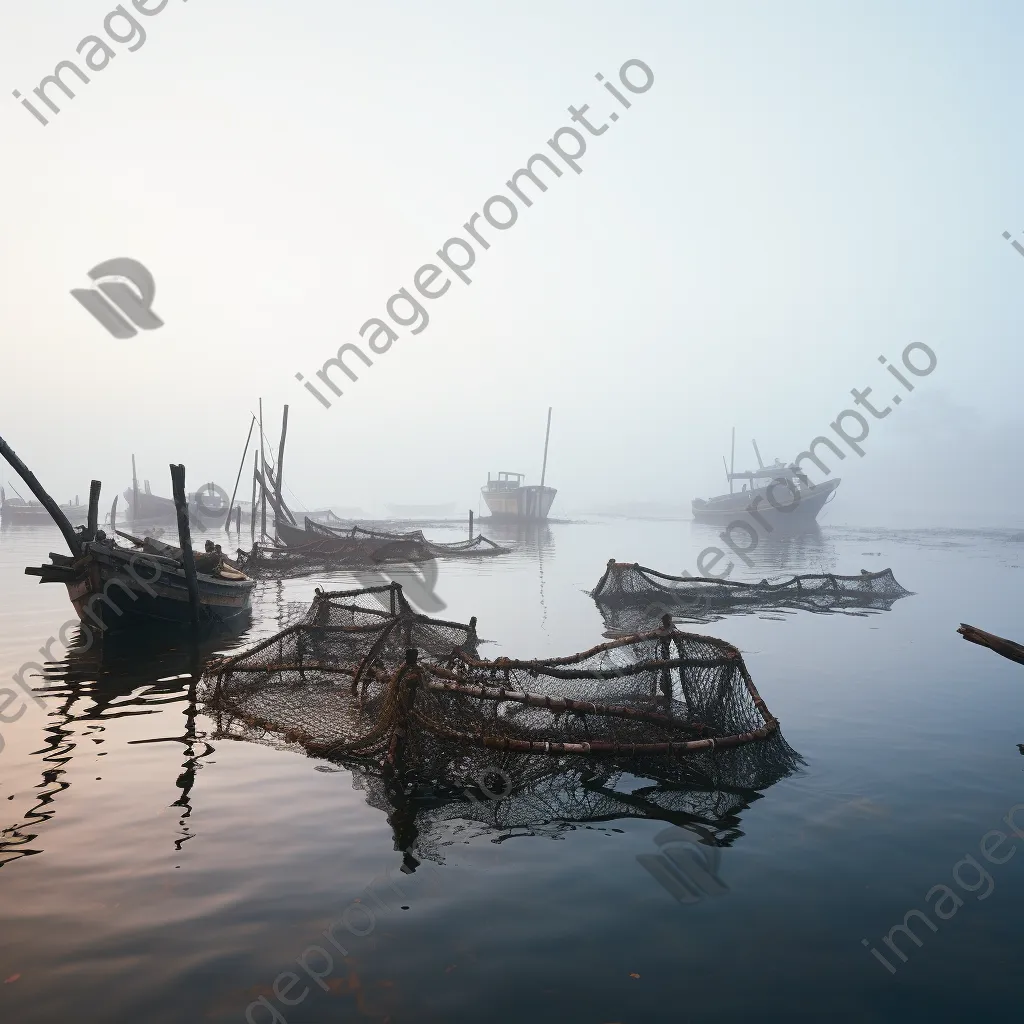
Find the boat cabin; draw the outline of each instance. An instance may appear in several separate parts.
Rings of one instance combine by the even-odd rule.
[[[522,485],[526,478],[525,474],[503,472],[499,472],[496,479],[492,479],[489,473],[486,488],[488,491],[511,491],[519,489]]]

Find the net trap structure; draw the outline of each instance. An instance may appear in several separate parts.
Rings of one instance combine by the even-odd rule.
[[[482,658],[476,620],[461,624],[414,612],[397,582],[387,586],[317,594],[300,620],[245,651],[209,662],[200,692],[216,724],[216,736],[299,749],[345,768],[371,805],[385,811],[409,871],[424,857],[443,861],[441,850],[475,833],[551,835],[581,822],[606,822],[625,816],[651,817],[687,827],[732,829],[731,816],[804,762],[781,736],[779,724],[760,696],[739,651],[724,640],[678,631],[667,615],[658,627],[566,656],[536,659]]]
[[[432,618],[412,610],[398,585],[328,593],[320,591],[301,620],[243,653],[211,662],[206,677],[207,701],[246,727],[274,733],[323,758],[408,757],[432,760],[440,747],[549,756],[693,757],[766,741],[778,733],[779,725],[760,696],[738,649],[723,640],[679,631],[667,615],[658,628],[608,642],[569,656],[529,660],[480,658],[475,617],[467,625]]]
[[[616,632],[635,630],[660,619],[665,614],[705,621],[729,614],[776,610],[803,610],[818,613],[862,614],[869,611],[888,611],[898,599],[912,594],[896,581],[890,568],[875,573],[864,570],[854,577],[828,573],[800,575],[751,583],[708,577],[672,576],[635,563],[622,563],[610,558],[598,584],[589,594],[595,600],[609,629]]]

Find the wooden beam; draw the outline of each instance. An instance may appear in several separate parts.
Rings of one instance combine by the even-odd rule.
[[[198,583],[190,533],[188,500],[185,488],[185,466],[172,464],[170,468],[172,481],[172,491],[177,517],[179,541],[182,553],[182,560],[189,597],[191,622],[194,627],[198,627],[200,607]]]
[[[80,558],[82,552],[82,543],[70,522],[54,500],[48,494],[33,474],[14,452],[2,437],[0,437],[0,453],[23,480],[33,494],[46,509],[60,530],[73,555]]]

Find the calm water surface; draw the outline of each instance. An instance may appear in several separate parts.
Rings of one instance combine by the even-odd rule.
[[[1018,640],[1024,546],[1000,531],[892,531],[824,526],[818,534],[759,550],[735,578],[756,579],[777,573],[891,568],[913,595],[876,614],[736,615],[694,628],[737,644],[763,697],[807,765],[759,794],[733,794],[724,818],[650,817],[634,809],[647,781],[620,779],[623,814],[497,834],[454,821],[432,840],[433,855],[413,875],[403,874],[391,826],[350,772],[274,746],[222,738],[189,691],[184,651],[145,660],[122,652],[78,657],[72,678],[48,683],[30,668],[31,682],[47,694],[2,732],[0,759],[0,1020],[12,1022],[244,1022],[402,1022],[551,1021],[599,1024],[697,1020],[844,1021],[973,1020],[1020,1011],[1024,841],[1013,835],[986,860],[982,840],[1024,797],[1024,670],[957,636],[961,620]],[[449,619],[478,618],[486,656],[567,654],[600,643],[605,625],[585,590],[595,586],[609,556],[679,574],[714,535],[690,522],[610,520],[549,526],[505,559],[440,564],[437,590]],[[9,680],[73,614],[63,586],[40,586],[21,571],[62,547],[56,530],[9,530],[0,535],[0,673]],[[247,642],[275,631],[321,580],[261,584]],[[937,931],[911,917],[920,945],[897,932],[905,963],[881,941],[914,907],[928,912]],[[376,925],[364,939],[338,928],[345,958],[321,934],[345,914],[358,931],[369,918],[354,901],[372,910]],[[924,895],[941,884],[952,890],[937,915]],[[874,958],[862,939],[888,957],[895,974]],[[310,947],[333,948],[333,970]],[[304,955],[320,986],[295,963]],[[675,853],[677,884],[663,867]]]

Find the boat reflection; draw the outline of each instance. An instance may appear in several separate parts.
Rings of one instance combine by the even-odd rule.
[[[34,787],[35,801],[19,823],[0,832],[0,865],[45,852],[38,844],[44,824],[54,817],[60,805],[58,797],[71,787],[70,768],[78,747],[86,743],[102,743],[105,724],[112,719],[157,714],[176,707],[184,719],[180,733],[127,741],[131,744],[172,743],[182,746],[181,770],[173,784],[178,791],[170,805],[181,809],[174,846],[177,851],[194,835],[189,826],[192,792],[198,771],[214,749],[197,726],[199,706],[195,687],[210,656],[241,644],[244,634],[238,628],[231,633],[211,632],[193,643],[185,630],[178,646],[168,646],[166,631],[154,637],[144,631],[105,635],[97,642],[88,645],[79,630],[62,660],[46,663],[44,680],[33,689],[50,706],[42,742],[34,754],[41,763],[41,781]]]

